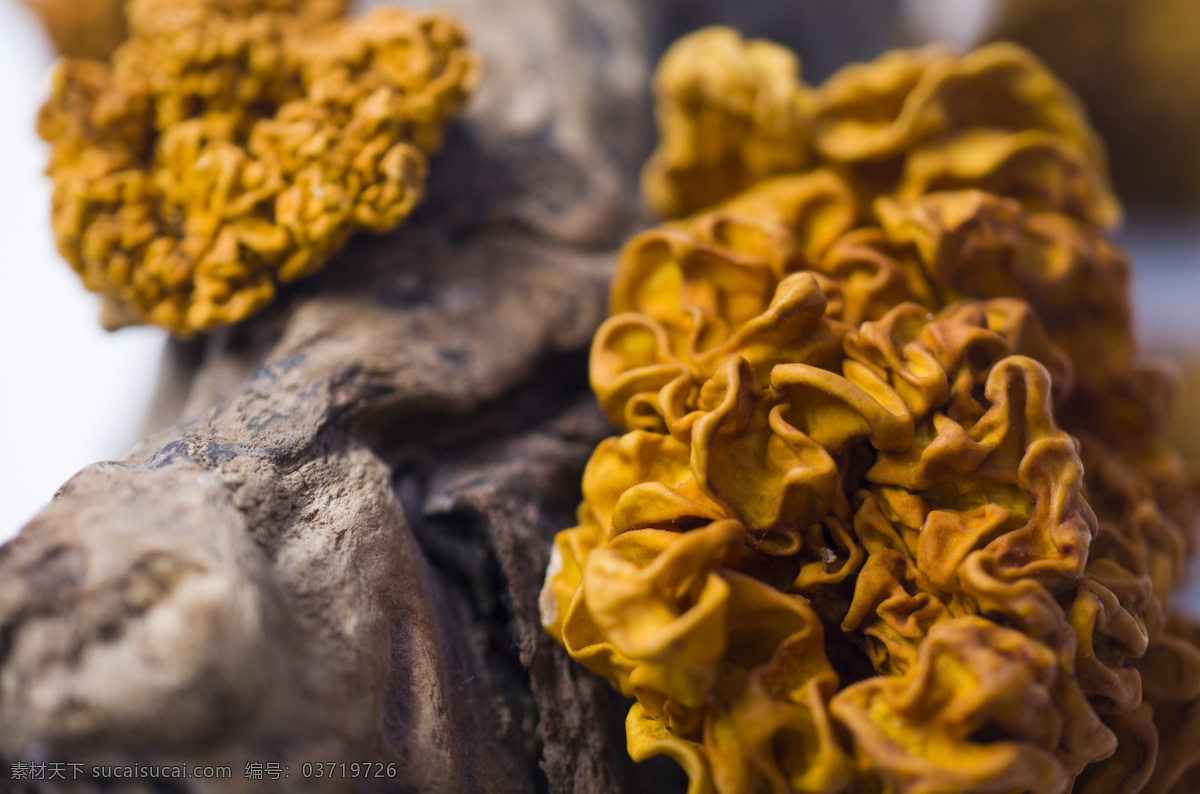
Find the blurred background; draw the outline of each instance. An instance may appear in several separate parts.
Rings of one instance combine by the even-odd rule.
[[[1200,52],[1193,35],[1200,27],[1200,3],[1190,0],[750,0],[753,10],[738,9],[741,32],[786,43],[800,52],[806,80],[817,83],[844,63],[872,58],[887,48],[939,40],[963,48],[991,39],[1012,39],[1029,46],[1080,95],[1109,149],[1114,179],[1128,216],[1116,239],[1128,249],[1135,266],[1133,297],[1141,344],[1147,356],[1169,356],[1181,372],[1180,414],[1172,433],[1194,464],[1200,462],[1200,285],[1200,85]],[[0,478],[0,543],[15,535],[73,473],[95,460],[118,459],[147,430],[168,338],[160,329],[130,328],[108,334],[97,323],[99,304],[55,251],[49,216],[49,183],[42,173],[47,153],[33,128],[57,52],[103,58],[124,35],[119,0],[0,0],[0,251]],[[720,23],[723,4],[713,0],[663,0],[673,18],[685,28]],[[1179,603],[1200,615],[1200,558]]]
[[[97,460],[116,459],[136,440],[154,388],[159,361],[167,337],[158,329],[130,328],[117,333],[105,333],[98,324],[99,299],[84,290],[78,278],[56,251],[50,224],[50,182],[42,173],[48,154],[34,129],[37,111],[49,88],[50,71],[57,51],[33,12],[14,0],[0,1],[0,313],[0,541],[8,539],[49,500],[60,485],[79,469]]]

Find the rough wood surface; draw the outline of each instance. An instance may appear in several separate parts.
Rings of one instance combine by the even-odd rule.
[[[613,0],[453,0],[439,3],[466,21],[487,68],[480,92],[433,163],[429,198],[409,223],[387,238],[357,240],[324,273],[287,291],[270,311],[240,326],[173,350],[174,368],[191,378],[173,425],[144,441],[122,462],[90,465],[65,485],[50,506],[0,552],[0,777],[13,761],[233,765],[233,781],[139,782],[121,791],[358,791],[601,792],[651,790],[680,777],[667,763],[634,769],[623,750],[623,709],[605,684],[571,662],[540,629],[536,602],[553,532],[571,523],[582,467],[595,443],[610,432],[586,390],[586,346],[601,317],[614,250],[638,226],[637,169],[653,143],[648,82],[657,50],[681,28],[677,4]],[[301,779],[301,764],[322,761],[395,762],[395,779]],[[278,782],[243,779],[246,762],[280,762],[291,774]]]

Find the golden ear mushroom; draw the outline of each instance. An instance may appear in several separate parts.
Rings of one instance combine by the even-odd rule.
[[[799,60],[787,49],[761,40],[747,42],[729,28],[709,28],[678,40],[664,57],[653,80],[662,142],[643,171],[643,187],[648,204],[661,213],[673,217],[689,214],[772,174],[796,170],[808,164],[809,156],[805,144],[812,102],[809,89],[799,80]]]
[[[1138,362],[1129,307],[1129,262],[1101,231],[1119,219],[1100,145],[1071,94],[1029,54],[1001,44],[962,56],[937,48],[899,52],[844,70],[816,89],[799,84],[794,60],[724,29],[693,34],[667,54],[657,80],[662,143],[644,174],[649,202],[676,220],[636,236],[619,256],[610,294],[610,313],[592,346],[591,382],[606,416],[627,434],[601,443],[585,473],[578,527],[559,533],[543,596],[543,621],[569,654],[637,700],[626,723],[631,756],[668,755],[687,771],[690,792],[878,792],[892,794],[1167,792],[1200,774],[1200,630],[1169,613],[1200,506],[1198,483],[1161,433],[1174,401],[1166,372]]]
[[[1012,44],[992,44],[962,57],[940,46],[890,52],[871,63],[848,66],[814,89],[800,81],[798,61],[783,48],[761,41],[745,41],[728,28],[711,28],[683,37],[665,55],[654,78],[661,143],[643,171],[643,188],[650,207],[668,217],[681,217],[713,205],[771,176],[800,172],[825,164],[844,175],[867,211],[873,198],[890,193],[908,199],[939,190],[976,188],[1017,199],[1029,209],[1059,212],[1105,228],[1120,222],[1121,210],[1109,183],[1104,150],[1077,99],[1030,53]]]
[[[1023,634],[974,615],[937,622],[929,631],[914,664],[905,674],[866,679],[839,692],[831,702],[831,712],[853,736],[859,768],[887,790],[900,792],[1004,791],[1063,792],[1077,771],[1063,763],[1064,748],[1078,729],[1071,711],[1059,702],[1057,680],[1070,672],[1060,669],[1055,653]],[[1109,731],[1092,746],[1090,761],[1110,756],[1117,742]]]
[[[214,4],[203,0],[134,0],[129,7],[130,39],[113,54],[111,65],[69,59],[60,66],[39,120],[39,132],[52,146],[48,171],[54,181],[52,221],[59,250],[92,290],[104,295],[112,324],[156,323],[182,338],[241,320],[271,301],[278,286],[319,271],[355,230],[388,231],[410,214],[424,192],[427,155],[438,147],[444,120],[459,108],[473,89],[479,68],[459,26],[444,17],[383,7],[358,20],[341,20],[338,2]]]

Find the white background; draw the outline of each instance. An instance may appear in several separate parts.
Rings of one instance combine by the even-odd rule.
[[[42,173],[48,153],[34,131],[37,110],[48,89],[53,51],[32,15],[12,0],[0,0],[0,541],[9,538],[50,499],[59,485],[84,466],[98,460],[118,458],[135,442],[153,390],[165,334],[157,329],[133,328],[110,334],[98,327],[98,299],[83,289],[76,275],[57,254],[51,232],[49,182]]]

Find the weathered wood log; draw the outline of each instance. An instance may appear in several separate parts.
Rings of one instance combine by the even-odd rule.
[[[658,48],[680,31],[670,5],[621,0],[456,0],[438,3],[465,21],[486,66],[481,90],[433,163],[429,197],[409,223],[385,238],[357,240],[320,275],[287,290],[269,311],[237,327],[173,349],[191,378],[176,424],[141,443],[125,461],[88,466],[0,554],[0,762],[30,762],[232,765],[232,780],[143,783],[149,791],[637,791],[649,774],[680,778],[668,762],[635,772],[623,748],[623,709],[607,685],[570,661],[539,627],[536,602],[553,533],[571,523],[582,467],[596,442],[610,431],[586,390],[586,346],[602,315],[614,250],[638,226],[637,171],[652,143],[648,80]],[[395,764],[383,779],[305,775],[303,764],[332,761]],[[284,778],[246,779],[246,763],[279,763]]]

